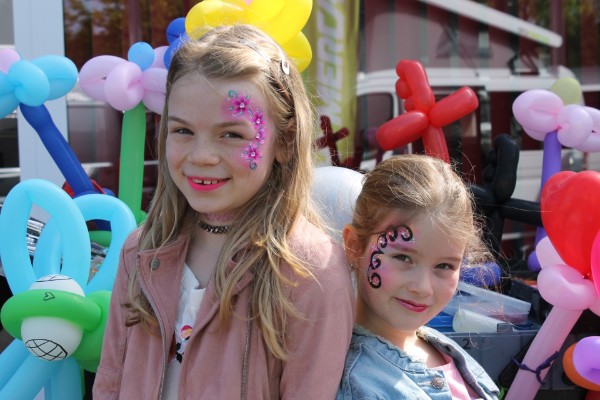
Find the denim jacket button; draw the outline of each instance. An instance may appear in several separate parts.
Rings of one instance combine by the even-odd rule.
[[[439,377],[433,377],[431,381],[431,386],[436,389],[441,389],[444,387],[445,383],[443,378]]]
[[[157,270],[159,268],[160,264],[160,260],[157,258],[153,258],[150,263],[150,268],[153,270]]]

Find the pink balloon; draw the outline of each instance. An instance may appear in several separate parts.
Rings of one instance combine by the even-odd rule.
[[[576,370],[581,376],[597,385],[600,385],[600,357],[598,356],[600,353],[600,336],[591,336],[581,339],[575,346],[573,352],[573,364]]]
[[[162,114],[166,95],[166,80],[168,71],[164,68],[160,68],[150,67],[143,72],[141,79],[141,84],[144,89],[143,102],[146,107],[157,114]]]
[[[592,244],[591,257],[591,271],[595,286],[597,295],[600,297],[600,231],[596,235]]]
[[[111,70],[106,79],[104,90],[108,103],[114,108],[118,110],[125,111],[132,109],[140,103],[144,94],[144,89],[141,84],[142,69],[136,64],[131,62],[127,62],[118,65]]]
[[[94,99],[107,102],[104,87],[107,76],[114,67],[123,63],[127,63],[127,61],[119,57],[107,55],[103,55],[92,58],[84,64],[79,73],[79,83],[82,90],[87,94]]]
[[[557,115],[564,105],[559,96],[548,90],[537,89],[533,89],[524,92],[516,98],[513,103],[512,110],[515,117],[529,135],[536,140],[543,141],[546,134],[550,132],[556,131],[559,127],[557,120]]]
[[[164,46],[154,49],[155,58],[152,66],[142,71],[138,65],[115,56],[97,56],[88,61],[82,68],[79,75],[80,85],[83,91],[94,99],[109,103],[115,110],[126,111],[132,109],[143,101],[147,108],[156,113],[161,114],[163,109],[166,90],[166,82],[167,70],[164,66],[163,55],[168,47]]]
[[[586,110],[581,106],[572,104],[566,106],[560,110],[557,116],[557,121],[560,127],[557,136],[560,143],[565,146],[575,148],[585,142],[588,138],[592,130],[593,122],[592,118]]]
[[[522,362],[530,368],[535,369],[543,363],[556,352],[560,350],[567,336],[581,315],[583,311],[571,311],[555,306],[551,310],[540,329],[534,338]],[[540,382],[537,379],[536,374],[523,369],[519,369],[504,400],[533,400],[540,386]],[[540,371],[540,378],[543,380],[548,372],[549,368]],[[546,271],[547,267],[540,272]]]
[[[590,280],[584,278],[579,271],[565,265],[545,266],[539,273],[537,279],[538,290],[543,298],[549,303],[564,309],[574,311],[582,311],[588,308],[593,304],[597,297],[595,286]]]
[[[586,141],[576,147],[578,150],[586,152],[596,152],[600,151],[600,110],[590,107],[585,106],[584,109],[588,113],[592,120],[592,129]]]
[[[541,267],[543,268],[547,266],[555,265],[559,264],[562,265],[566,265],[552,244],[549,237],[545,235],[538,243],[536,247],[536,254]]]
[[[599,316],[600,316],[600,297],[597,297],[595,301],[590,305],[589,310],[593,312],[595,314]]]
[[[166,67],[164,63],[164,56],[167,50],[168,50],[168,46],[162,46],[154,49],[154,61],[150,67],[151,68],[153,67],[166,69]]]
[[[2,49],[0,52],[0,72],[7,74],[10,68],[13,64],[21,59],[19,55],[15,50],[11,49]]]

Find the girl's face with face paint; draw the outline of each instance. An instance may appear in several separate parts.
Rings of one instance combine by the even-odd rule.
[[[357,323],[365,327],[374,333],[393,341],[402,337],[414,336],[417,329],[431,320],[448,304],[457,288],[460,267],[465,250],[465,243],[459,238],[450,237],[440,229],[434,221],[424,213],[416,214],[407,219],[400,211],[391,211],[377,228],[377,234],[371,235],[364,250],[358,241],[353,227],[348,226],[344,232],[344,240],[349,261],[357,265]]]
[[[258,192],[269,176],[275,157],[275,132],[273,122],[267,111],[267,102],[258,88],[248,80],[207,80],[197,74],[181,78],[173,84],[168,101],[168,134],[166,142],[166,157],[171,177],[192,208],[198,212],[215,215],[234,215]]]

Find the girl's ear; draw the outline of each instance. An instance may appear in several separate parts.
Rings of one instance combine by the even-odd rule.
[[[346,256],[349,263],[356,262],[360,255],[360,248],[358,239],[355,227],[350,224],[345,226],[343,231],[344,249],[345,247]]]

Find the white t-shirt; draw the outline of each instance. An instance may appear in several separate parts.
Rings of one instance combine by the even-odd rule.
[[[205,290],[204,288],[199,288],[199,283],[195,276],[188,266],[184,265],[183,275],[182,276],[177,318],[175,326],[174,336],[176,344],[176,353],[174,358],[169,360],[166,371],[162,396],[162,400],[176,400],[178,395],[178,384],[181,364],[187,343],[192,333],[192,328],[194,324]]]

